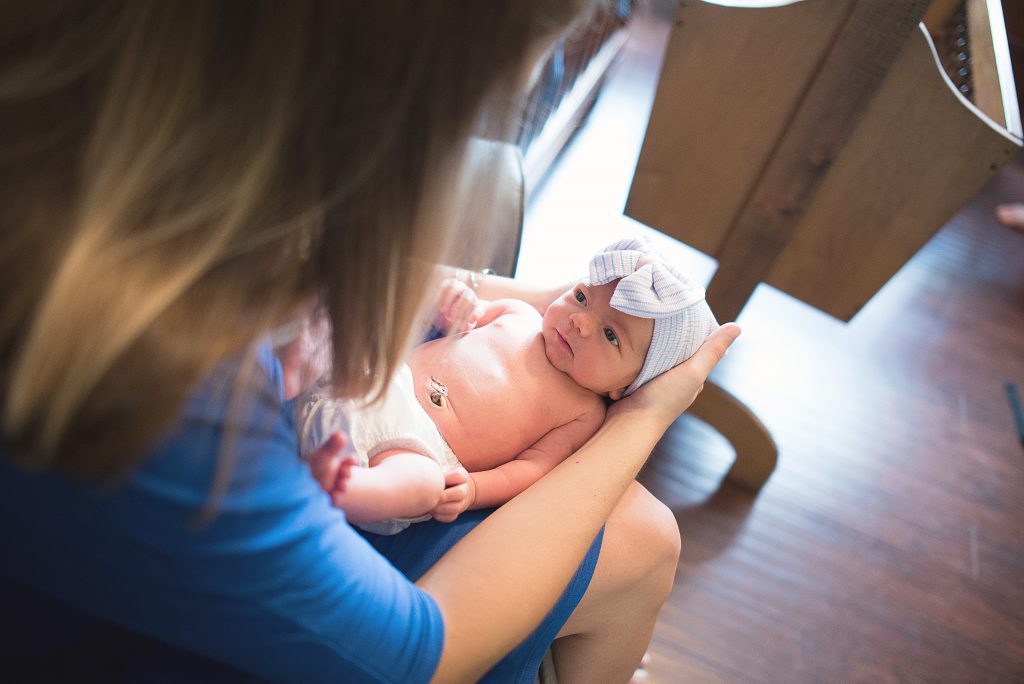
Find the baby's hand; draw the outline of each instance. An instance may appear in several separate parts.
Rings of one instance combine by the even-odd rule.
[[[475,484],[467,471],[462,466],[450,468],[445,474],[445,489],[442,494],[440,502],[431,513],[433,518],[441,522],[452,522],[463,512],[471,506],[475,499]]]
[[[483,313],[484,305],[478,300],[475,292],[459,279],[447,278],[442,282],[436,327],[443,329],[450,329],[456,332],[464,332],[473,329]]]

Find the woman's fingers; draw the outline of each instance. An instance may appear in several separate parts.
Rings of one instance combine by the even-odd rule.
[[[311,473],[322,488],[329,492],[333,490],[342,463],[341,454],[345,444],[344,438],[340,433],[336,432],[330,435],[327,440],[308,457]]]
[[[344,493],[347,487],[348,480],[351,478],[352,470],[357,464],[357,459],[351,454],[340,459],[339,466],[334,480],[333,491],[339,494]]]
[[[741,333],[740,327],[733,322],[721,327],[713,333],[690,359],[650,381],[630,396],[614,404],[611,410],[618,411],[644,410],[658,412],[669,424],[690,406],[702,389],[707,377],[724,356],[730,346]]]
[[[741,328],[735,323],[726,323],[709,336],[693,356],[683,364],[696,377],[701,378],[702,385],[713,369],[723,358],[731,345],[742,332]]]

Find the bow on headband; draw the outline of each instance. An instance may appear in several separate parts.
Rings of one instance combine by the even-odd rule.
[[[686,277],[664,262],[650,251],[646,243],[638,239],[625,239],[610,246],[593,257],[589,266],[590,284],[599,285],[621,278],[610,301],[612,307],[624,313],[643,318],[658,319],[676,315],[705,298],[705,289],[695,285]]]

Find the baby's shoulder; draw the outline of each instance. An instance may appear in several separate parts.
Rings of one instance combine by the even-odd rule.
[[[573,421],[599,424],[603,422],[607,409],[605,399],[590,390],[579,385],[565,374],[558,371],[557,377],[565,382],[552,383],[545,386],[545,392],[549,395],[558,391],[556,387],[561,387],[560,403],[565,408],[568,415]]]
[[[538,317],[541,316],[534,307],[522,300],[513,298],[500,300],[508,313],[518,315],[526,315]]]
[[[515,321],[537,323],[541,320],[541,315],[536,309],[524,301],[517,299],[504,299],[494,302],[502,307],[502,312],[500,318],[509,317],[513,317],[506,320],[506,322],[510,322]]]
[[[603,423],[607,410],[607,405],[605,399],[599,395],[588,390],[586,399],[581,402],[581,415],[586,420],[594,422],[598,424]]]

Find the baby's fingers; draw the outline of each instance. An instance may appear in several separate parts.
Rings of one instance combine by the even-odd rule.
[[[433,509],[432,514],[436,519],[442,520],[443,517],[451,516],[451,520],[469,506],[469,483],[465,483],[447,487],[442,493],[437,506]]]
[[[464,294],[467,288],[462,282],[455,279],[446,279],[442,284],[442,289],[438,304],[438,309],[447,314]]]
[[[435,509],[435,511],[431,514],[433,519],[437,520],[438,522],[447,523],[453,522],[461,512],[456,509],[451,507],[447,507],[442,510],[442,508]]]
[[[479,318],[477,314],[477,300],[474,293],[467,289],[453,304],[449,311],[446,314],[447,320],[451,323],[452,329],[459,332],[472,329]]]
[[[434,508],[431,514],[433,518],[441,522],[451,522],[457,518],[466,508],[465,499],[468,494],[468,489],[465,484],[446,490],[442,498],[442,502]],[[460,496],[460,492],[452,490],[462,490]]]
[[[474,305],[468,315],[466,320],[465,329],[471,329],[475,328],[479,320],[483,317],[486,312],[486,305],[478,300]]]
[[[445,471],[444,475],[445,479],[444,484],[445,488],[452,488],[458,485],[464,484],[468,481],[469,477],[468,471],[463,466],[454,466]]]
[[[461,484],[456,486],[446,488],[442,493],[440,500],[439,506],[452,503],[459,503],[463,501],[468,497],[468,484]]]

